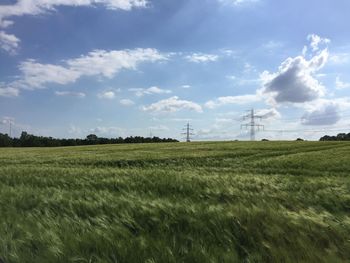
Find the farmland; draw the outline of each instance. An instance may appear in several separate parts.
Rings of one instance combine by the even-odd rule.
[[[344,142],[209,142],[203,143],[145,144],[92,146],[53,148],[0,148],[0,258],[5,262],[149,262],[345,262],[350,260],[350,143]]]

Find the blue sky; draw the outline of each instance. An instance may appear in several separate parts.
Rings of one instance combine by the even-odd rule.
[[[334,134],[350,131],[350,35],[348,31],[350,2],[346,0],[279,1],[275,0],[30,0],[2,0],[0,4],[0,132],[8,133],[11,121],[14,135],[19,136],[22,130],[41,135],[59,137],[84,137],[90,133],[108,137],[136,135],[181,138],[182,127],[189,121],[195,130],[194,140],[216,140],[249,139],[249,132],[241,129],[242,117],[248,109],[255,108],[256,114],[263,117],[259,124],[265,124],[265,131],[258,132],[257,139],[294,139],[298,137],[313,140],[327,134]]]

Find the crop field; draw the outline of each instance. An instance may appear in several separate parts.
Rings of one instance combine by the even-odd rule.
[[[56,148],[0,148],[0,258],[4,263],[95,262],[301,262],[350,262],[350,143],[342,142],[209,142],[205,143],[186,143],[117,145]]]

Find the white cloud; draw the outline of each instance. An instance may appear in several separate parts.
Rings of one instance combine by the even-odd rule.
[[[185,84],[187,85],[182,85],[181,88],[186,89],[190,89],[191,87],[191,85]]]
[[[156,125],[158,126],[153,126],[149,127],[150,130],[159,131],[168,131],[169,129],[167,126],[163,125]]]
[[[119,101],[121,105],[126,106],[131,106],[135,104],[134,101],[133,101],[129,99],[122,99]]]
[[[336,89],[345,89],[350,88],[350,83],[346,83],[340,80],[340,79],[339,75],[337,78],[336,76],[335,86],[336,84]]]
[[[319,36],[315,34],[311,34],[307,37],[310,42],[310,45],[312,49],[312,51],[318,51],[320,45],[326,45],[330,43],[331,42],[330,39],[326,38],[322,38]]]
[[[100,5],[104,6],[108,9],[116,10],[117,9],[126,10],[130,10],[133,8],[146,7],[148,1],[144,0],[20,0],[16,3],[11,5],[0,5],[0,24],[3,28],[7,26],[12,22],[4,19],[15,16],[32,15],[37,15],[49,12],[55,10],[56,7],[61,6],[70,6],[74,7],[83,6],[93,6]]]
[[[165,55],[160,54],[156,49],[136,49],[132,50],[110,51],[99,50],[95,50],[81,57],[64,61],[63,65],[45,64],[38,63],[34,60],[28,60],[18,65],[22,75],[20,79],[7,85],[14,88],[31,89],[46,88],[46,85],[51,83],[63,85],[76,82],[80,78],[84,76],[101,76],[111,78],[124,69],[132,70],[136,69],[139,64],[145,62],[153,62],[167,59]]]
[[[225,77],[228,79],[234,81],[236,85],[244,86],[247,85],[256,85],[261,82],[261,79],[257,78],[258,79],[241,78],[237,77],[233,75],[229,75]]]
[[[180,122],[189,122],[193,120],[190,118],[172,118],[168,120],[171,120],[169,121]]]
[[[306,46],[304,46],[302,50],[302,55],[305,57],[306,56],[308,51],[308,47]]]
[[[213,62],[217,61],[219,57],[218,55],[210,54],[198,53],[194,53],[185,57],[188,61],[196,63],[200,63]]]
[[[0,87],[0,98],[1,96],[4,97],[15,97],[19,95],[19,90],[15,88],[9,87]]]
[[[205,103],[205,106],[208,108],[212,109],[222,106],[230,104],[240,105],[252,103],[260,101],[261,99],[258,95],[254,94],[250,94],[246,95],[232,96],[220,97],[214,100],[211,100]]]
[[[322,105],[317,109],[308,112],[303,115],[302,120],[302,124],[305,125],[333,125],[337,123],[341,118],[340,114],[339,113],[339,107],[336,103],[330,102],[323,105]]]
[[[83,134],[82,133],[82,129],[79,127],[72,124],[69,126],[68,133],[76,136]]]
[[[217,0],[221,3],[225,5],[239,6],[247,5],[248,4],[252,4],[260,2],[260,0]]]
[[[77,71],[81,75],[91,76],[96,75],[101,75],[105,77],[110,78],[114,77],[120,70],[125,69],[135,69],[138,64],[142,62],[153,62],[166,59],[166,57],[154,49],[142,49],[138,48],[140,49],[115,51],[95,50],[89,53],[88,55],[66,61],[70,69],[70,70]]]
[[[0,19],[0,28],[6,28],[14,24],[14,23],[13,21],[5,20],[1,20],[1,16]]]
[[[4,31],[0,31],[0,49],[2,49],[7,52],[11,54],[16,54],[17,51],[19,47],[20,40],[14,35],[5,33]]]
[[[128,90],[136,93],[134,94],[139,97],[146,95],[159,94],[167,94],[172,93],[172,91],[164,89],[161,89],[155,86],[153,86],[151,87],[146,89],[140,88],[132,88]]]
[[[202,107],[198,104],[194,102],[185,100],[181,100],[176,96],[174,96],[167,99],[161,100],[148,106],[144,106],[142,109],[145,111],[154,112],[164,112],[162,113],[176,112],[182,110],[189,110],[198,112],[202,112]]]
[[[34,60],[28,60],[19,64],[19,69],[22,73],[22,79],[18,81],[13,83],[13,84],[25,89],[30,89],[45,88],[44,84],[53,83],[63,85],[74,82],[82,76],[78,71],[63,67],[63,66],[48,64],[42,64],[38,63]]]
[[[283,62],[276,73],[270,73],[266,71],[261,74],[261,80],[263,84],[263,88],[258,92],[270,96],[270,101],[274,103],[282,103],[286,102],[297,103],[302,103],[314,100],[324,95],[325,93],[325,88],[314,76],[319,70],[323,68],[327,61],[329,56],[328,50],[324,49],[309,60],[306,60],[302,55],[294,58],[289,58]]]
[[[57,96],[62,96],[75,97],[82,98],[86,97],[86,94],[82,92],[65,91],[56,91],[55,94]]]
[[[263,44],[262,46],[264,49],[271,50],[277,49],[283,47],[283,43],[278,41],[271,40],[269,41],[268,42]]]
[[[220,49],[220,51],[224,56],[229,57],[235,57],[233,56],[237,55],[238,52],[234,50],[230,49],[222,48],[224,49]]]
[[[114,99],[115,97],[115,92],[113,91],[106,91],[102,92],[97,95],[99,97],[97,98],[104,99]]]
[[[265,109],[257,110],[257,115],[261,116],[263,119],[268,120],[274,120],[282,118],[280,113],[277,109],[273,108],[269,108],[271,109]]]
[[[345,52],[341,53],[337,53],[331,54],[329,59],[330,63],[334,64],[335,65],[339,65],[346,64],[350,62],[350,53],[346,53]]]
[[[243,72],[244,74],[248,74],[252,72],[256,72],[256,70],[250,63],[246,62],[244,65],[244,69]]]

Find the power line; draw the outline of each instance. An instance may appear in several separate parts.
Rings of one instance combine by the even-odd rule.
[[[287,132],[285,133],[292,132],[322,132],[339,131],[343,131],[347,129],[349,129],[350,131],[350,126],[341,128],[340,127],[332,129],[333,128],[327,129],[328,128],[318,129],[305,129],[283,130],[264,130],[264,132],[278,132],[282,133]]]
[[[289,121],[296,120],[301,120],[299,121],[308,120],[314,120],[325,119],[326,116],[330,117],[334,116],[339,113],[350,112],[349,110],[341,110],[343,111],[338,111],[335,113],[314,114],[311,116],[305,116],[290,118],[279,118],[275,120],[278,121],[286,121],[291,120]],[[237,116],[238,117],[233,117],[233,120],[236,121],[241,121],[241,117]],[[343,115],[338,116],[342,118],[346,117],[350,117],[350,114],[345,114]],[[262,118],[268,118],[265,113],[265,115],[261,115]],[[258,113],[259,113],[259,111],[255,112]]]
[[[195,134],[191,132],[195,129],[192,129],[190,123],[187,123],[187,124],[183,130],[185,130],[185,132],[181,134],[186,135],[186,142],[191,142],[191,136]]]
[[[243,116],[243,120],[250,119],[250,122],[245,124],[243,124],[241,125],[241,129],[244,127],[248,129],[249,126],[250,128],[250,137],[251,141],[255,141],[255,139],[256,127],[259,131],[261,127],[262,128],[264,129],[264,125],[256,124],[256,119],[258,119],[262,120],[263,116],[257,115],[255,114],[254,109],[251,109],[249,114]]]

